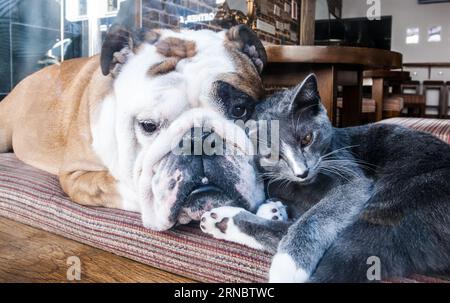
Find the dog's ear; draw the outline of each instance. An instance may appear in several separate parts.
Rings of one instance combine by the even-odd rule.
[[[119,71],[121,66],[126,62],[128,56],[134,47],[134,40],[132,31],[120,25],[116,25],[111,27],[107,34],[102,46],[101,55],[101,68],[103,75],[108,76],[106,75],[112,74],[113,76],[117,75]]]
[[[267,55],[264,47],[261,41],[257,36],[255,32],[245,25],[239,25],[235,26],[228,30],[227,35],[228,40],[236,43],[237,48],[242,52],[246,54],[252,61],[260,74],[263,70],[267,63]]]

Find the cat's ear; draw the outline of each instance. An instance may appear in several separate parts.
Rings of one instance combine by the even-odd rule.
[[[290,102],[289,111],[295,113],[301,110],[308,109],[316,110],[320,109],[320,103],[321,105],[320,97],[318,89],[317,79],[315,75],[311,74],[300,84],[293,90],[293,94],[291,96]]]

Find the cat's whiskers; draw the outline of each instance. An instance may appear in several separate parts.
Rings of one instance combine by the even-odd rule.
[[[321,160],[336,154],[343,151],[346,151],[351,153],[352,152],[348,150],[351,149],[355,147],[357,147],[360,145],[354,145],[352,146],[348,146],[337,149],[333,151],[322,156],[321,155]]]
[[[325,171],[330,173],[334,175],[344,179],[344,180],[349,181],[351,180],[349,176],[348,176],[341,170],[337,168],[332,166],[329,166],[325,167],[321,166],[320,168],[319,166],[319,171],[321,172]]]
[[[356,159],[348,160],[350,159],[327,159],[322,161],[328,163],[336,164],[349,165],[347,166],[362,168],[374,171],[375,170],[377,166],[365,161]]]
[[[361,169],[375,170],[376,166],[363,160],[357,159],[354,153],[350,149],[359,146],[357,145],[356,145],[339,148],[320,157],[318,168],[320,173],[326,172],[340,177],[348,181],[351,179],[361,177],[362,173]]]

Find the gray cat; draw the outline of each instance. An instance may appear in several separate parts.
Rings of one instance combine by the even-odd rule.
[[[287,206],[288,213],[292,221],[283,221],[278,214],[283,212],[282,204],[273,202],[263,206],[267,213],[273,212],[275,220],[267,220],[240,208],[224,207],[212,210],[203,216],[201,224],[203,231],[216,237],[276,253],[270,271],[270,282],[364,282],[407,276],[411,274],[450,274],[450,146],[435,137],[398,126],[376,124],[344,129],[333,128],[321,103],[315,76],[310,76],[295,89],[277,93],[258,105],[254,116],[255,120],[278,120],[280,124],[280,160],[271,164],[269,158],[259,157],[260,171],[266,182],[268,196],[283,201]]]

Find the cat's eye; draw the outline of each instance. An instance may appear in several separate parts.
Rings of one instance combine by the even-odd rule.
[[[140,121],[139,124],[142,130],[147,134],[151,134],[155,132],[158,128],[158,124],[152,121]]]
[[[302,138],[301,143],[301,147],[303,148],[309,146],[313,142],[314,136],[313,138],[313,133],[308,133],[307,135]]]
[[[247,110],[245,106],[241,105],[237,105],[235,106],[234,106],[231,112],[231,115],[233,119],[239,119],[244,118],[247,114]]]

